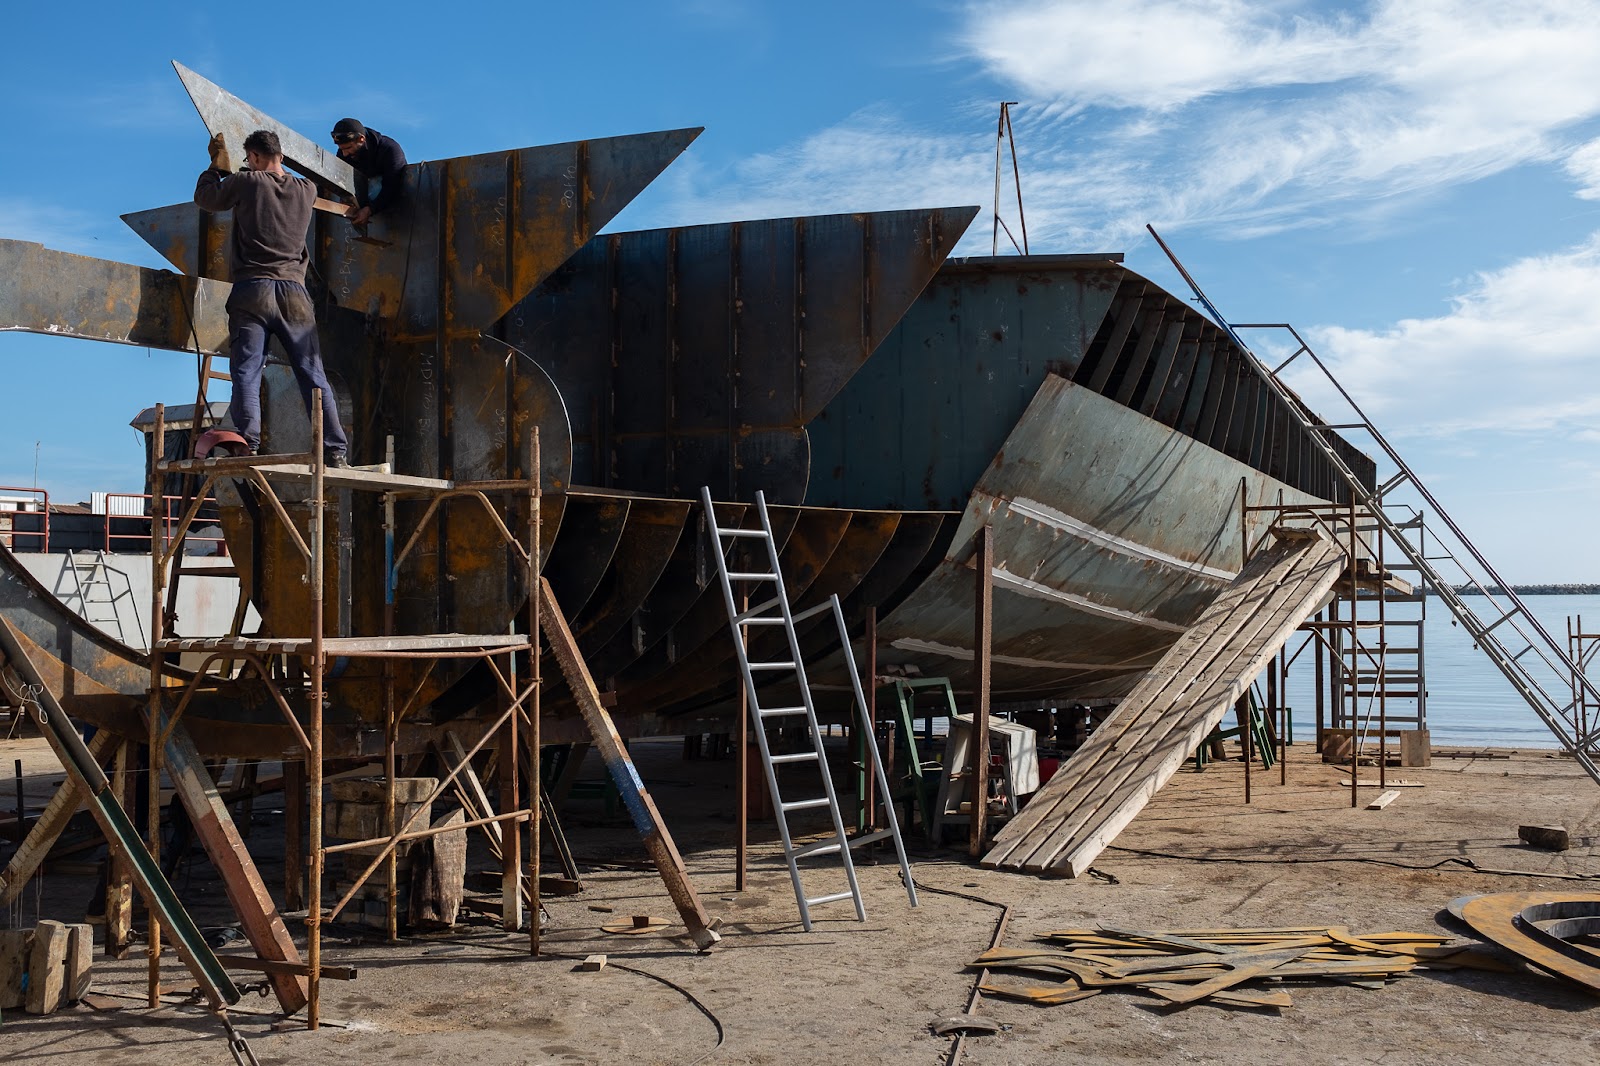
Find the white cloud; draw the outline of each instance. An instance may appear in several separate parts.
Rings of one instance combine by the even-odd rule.
[[[959,39],[1007,95],[1016,94],[1025,201],[1035,247],[1119,248],[1138,238],[1146,221],[1177,229],[1198,224],[1235,238],[1386,215],[1442,187],[1473,181],[1525,163],[1556,161],[1577,125],[1600,116],[1600,81],[1591,74],[1600,46],[1600,1],[1538,0],[1516,6],[1484,0],[1382,0],[1366,8],[1333,11],[1300,3],[1251,4],[1241,0],[970,0]],[[725,206],[744,216],[953,203],[990,203],[993,195],[992,117],[970,111],[940,128],[938,116],[908,121],[886,106],[868,108],[784,150],[702,177],[699,193],[687,196],[698,221],[728,216]],[[1591,196],[1600,198],[1600,147],[1567,155],[1567,169]],[[989,226],[983,225],[961,250],[987,251]]]
[[[1126,151],[1149,189],[1134,212],[1168,221],[1221,224],[1251,235],[1367,209],[1371,201],[1472,180],[1527,162],[1553,159],[1563,131],[1600,114],[1600,80],[1593,77],[1593,56],[1600,51],[1600,5],[1591,0],[1539,0],[1514,6],[1488,0],[1383,0],[1362,11],[1330,11],[1309,5],[1210,0],[976,0],[969,5],[965,41],[990,74],[1055,114],[1089,113],[1110,127],[1143,134],[1143,144],[1094,138],[1106,151],[1092,153],[1081,165],[1098,165],[1104,152]],[[1105,214],[1108,233],[1128,233],[1133,220],[1114,209]]]
[[[692,157],[681,160],[667,173],[675,183],[677,224],[689,224],[806,214],[902,209],[974,203],[974,191],[992,183],[992,145],[966,143],[911,126],[885,107],[865,110],[786,149],[749,158],[717,172]]]
[[[1160,109],[1177,107],[1207,95],[1250,88],[1332,82],[1356,75],[1376,65],[1384,42],[1339,17],[1320,19],[1287,16],[1273,6],[1233,0],[983,0],[970,4],[966,43],[996,76],[1037,97],[1057,99],[1074,106],[1103,106]]]
[[[1600,199],[1600,138],[1583,144],[1569,154],[1564,163],[1565,171],[1579,184],[1575,195],[1582,199],[1591,200]]]
[[[1392,437],[1448,437],[1485,430],[1591,439],[1600,432],[1600,232],[1578,246],[1556,254],[1522,259],[1501,269],[1476,275],[1441,316],[1403,320],[1384,330],[1357,330],[1331,326],[1305,331],[1310,342],[1369,415]],[[1304,369],[1288,378],[1326,418],[1340,420],[1339,406],[1324,385]]]

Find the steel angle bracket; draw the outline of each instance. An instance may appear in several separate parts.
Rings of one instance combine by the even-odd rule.
[[[1589,993],[1600,995],[1600,954],[1569,942],[1574,937],[1600,935],[1600,893],[1529,892],[1488,894],[1453,903],[1450,908],[1479,934],[1545,971],[1583,986]]]

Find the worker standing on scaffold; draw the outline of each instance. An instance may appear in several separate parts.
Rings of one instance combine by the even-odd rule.
[[[348,467],[348,443],[322,362],[313,305],[304,283],[309,256],[306,239],[316,194],[312,181],[285,171],[279,137],[269,130],[256,130],[244,140],[247,169],[236,174],[222,134],[209,141],[211,166],[198,177],[194,202],[209,212],[233,211],[231,254],[232,289],[226,305],[229,316],[231,396],[229,414],[253,455],[259,451],[261,428],[260,388],[269,335],[277,337],[288,356],[310,417],[313,389],[322,389],[324,458],[331,467]]]

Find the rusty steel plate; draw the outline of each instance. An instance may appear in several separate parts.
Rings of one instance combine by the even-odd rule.
[[[1571,938],[1600,935],[1600,893],[1525,892],[1482,895],[1460,902],[1460,917],[1482,936],[1545,971],[1579,985],[1592,994],[1600,995],[1600,951],[1571,943]]]

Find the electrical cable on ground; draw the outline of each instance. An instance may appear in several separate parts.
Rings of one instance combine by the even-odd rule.
[[[998,908],[1002,911],[998,919],[989,946],[991,950],[1000,946],[1003,939],[1012,914],[1012,905],[1004,904],[979,896],[959,891],[934,887],[913,879],[913,884],[918,890],[967,900]],[[989,969],[983,968],[975,979],[964,1014],[973,1015],[982,997],[981,987],[989,978]],[[954,1036],[946,1060],[946,1066],[957,1066],[964,1052],[965,1031],[957,1031]]]
[[[1586,881],[1600,880],[1600,874],[1578,874],[1530,871],[1483,867],[1468,857],[1453,856],[1428,864],[1410,864],[1390,860],[1362,857],[1320,857],[1306,858],[1294,857],[1248,858],[1228,856],[1200,856],[1114,846],[1107,849],[1137,856],[1206,863],[1261,864],[1283,865],[1292,864],[1355,863],[1378,865],[1417,871],[1433,870],[1448,865],[1461,865],[1473,872],[1494,875]]]
[[[690,1062],[688,1066],[694,1066],[708,1058],[723,1046],[726,1040],[726,1030],[724,1024],[712,1010],[689,990],[669,979],[658,974],[608,959],[607,966],[644,977],[669,987],[681,995],[713,1024],[717,1034],[716,1044],[700,1056]],[[575,954],[542,951],[539,957],[563,959],[582,962],[587,956]]]

